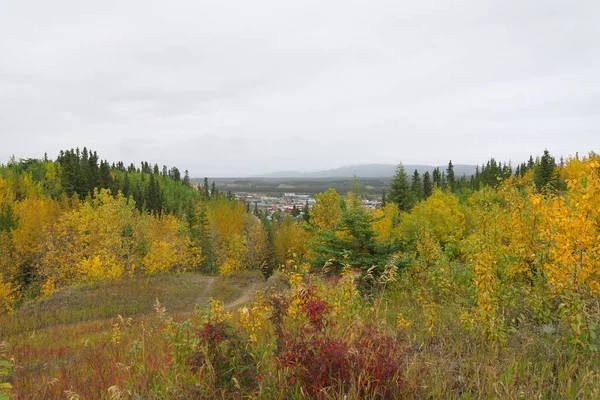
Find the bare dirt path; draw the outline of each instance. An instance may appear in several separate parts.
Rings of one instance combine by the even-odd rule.
[[[217,278],[217,277],[206,276],[204,279],[205,279],[206,283],[203,288],[201,295],[197,299],[195,303],[198,304],[202,304],[208,300],[209,299],[209,295],[214,284]]]
[[[235,300],[229,303],[226,303],[225,306],[228,309],[237,309],[253,300],[254,295],[256,291],[260,288],[261,284],[255,283],[250,285],[242,291],[241,296]]]

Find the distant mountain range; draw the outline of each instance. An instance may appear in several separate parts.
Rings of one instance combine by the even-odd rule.
[[[358,164],[332,169],[308,172],[294,171],[280,171],[256,176],[262,178],[351,178],[355,175],[359,178],[391,178],[395,173],[397,165],[391,164]],[[427,171],[431,173],[438,166],[442,172],[446,170],[447,165],[440,166],[422,165],[404,165],[407,175],[411,175],[415,169],[422,175]],[[464,175],[470,176],[475,173],[476,165],[455,164],[454,169],[456,177]]]

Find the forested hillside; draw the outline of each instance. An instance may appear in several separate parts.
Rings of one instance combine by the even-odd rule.
[[[141,276],[189,271],[230,276],[242,270],[261,270],[266,277],[275,273],[275,289],[257,294],[254,303],[236,313],[227,312],[215,301],[195,318],[176,323],[157,305],[160,319],[151,335],[117,320],[107,358],[130,367],[118,373],[106,371],[105,387],[95,382],[91,394],[115,386],[123,398],[173,396],[287,398],[302,396],[321,398],[459,397],[546,397],[558,392],[558,397],[600,397],[597,326],[600,315],[600,157],[593,153],[557,161],[547,152],[514,169],[490,159],[471,177],[455,177],[451,161],[446,171],[409,175],[400,163],[381,208],[365,208],[357,185],[346,197],[330,190],[317,195],[314,207],[301,217],[277,214],[271,219],[206,184],[192,189],[187,172],[183,179],[177,169],[142,163],[141,168],[99,161],[96,154],[85,150],[61,152],[56,160],[16,160],[0,168],[0,313],[11,313],[29,300],[48,297],[72,285],[133,279]],[[14,382],[21,399],[35,387],[35,380],[51,379],[53,371],[68,376],[75,367],[58,364],[55,370],[44,370],[31,380],[16,368]],[[83,390],[92,383],[78,375],[73,384],[60,383],[58,392]],[[147,339],[157,351],[152,361],[132,348]],[[34,361],[22,348],[15,365]],[[92,362],[80,367],[98,373]]]

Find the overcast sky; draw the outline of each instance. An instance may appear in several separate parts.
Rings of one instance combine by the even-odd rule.
[[[54,158],[60,149],[88,146],[96,150],[102,158],[135,162],[146,160],[190,170],[191,176],[244,176],[280,170],[315,170],[361,163],[446,164],[451,157],[454,163],[481,163],[491,157],[519,162],[548,148],[555,156],[600,149],[600,0],[505,0],[389,0],[320,0],[166,1],[0,0],[0,162],[6,162],[12,153],[18,158],[49,156]]]

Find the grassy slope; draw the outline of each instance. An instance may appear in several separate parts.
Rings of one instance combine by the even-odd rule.
[[[252,290],[255,284],[263,279],[261,274],[249,273],[228,278],[213,277],[191,273],[175,275],[165,275],[146,277],[137,277],[116,282],[97,283],[62,289],[47,298],[25,304],[13,314],[6,316],[0,316],[0,340],[17,334],[29,332],[53,326],[110,318],[120,315],[124,317],[153,313],[156,299],[171,313],[191,313],[197,304],[202,304],[211,297],[230,304],[246,294],[245,290]]]
[[[161,337],[161,320],[153,308],[157,298],[168,314],[178,321],[190,316],[198,304],[203,304],[210,298],[221,300],[229,308],[239,307],[251,298],[254,291],[260,289],[265,280],[259,272],[244,271],[229,278],[206,276],[192,273],[146,277],[137,277],[117,282],[110,282],[66,288],[55,293],[47,298],[26,304],[11,315],[0,317],[0,359],[13,359],[14,367],[7,380],[14,385],[13,399],[84,398],[111,397],[106,390],[120,379],[118,367],[125,350],[131,348],[131,338],[143,338],[148,369],[144,379],[162,380],[160,373],[166,370],[171,360],[165,356],[168,352]],[[121,326],[122,339],[114,343],[114,324]],[[149,380],[140,383],[145,386],[157,384]],[[76,390],[81,397],[72,397]]]
[[[240,306],[254,290],[262,287],[262,276],[246,272],[230,278],[212,277],[189,274],[138,278],[117,283],[73,288],[59,292],[47,299],[24,306],[12,317],[0,320],[1,329],[8,323],[14,333],[0,339],[0,359],[14,357],[15,368],[10,379],[15,386],[14,399],[43,399],[68,397],[67,390],[86,398],[110,398],[108,390],[113,385],[139,393],[161,392],[168,389],[167,384],[179,378],[168,375],[172,370],[172,351],[164,337],[161,321],[153,311],[153,304],[157,296],[175,320],[182,320],[198,304],[211,297],[221,299],[232,308]],[[428,318],[419,302],[405,290],[393,290],[378,307],[364,307],[357,319],[394,328],[398,312],[402,312],[413,324],[398,332],[406,347],[401,398],[600,398],[598,354],[580,354],[556,343],[554,334],[541,332],[536,326],[521,326],[518,334],[510,336],[507,343],[495,347],[471,335],[461,327],[459,308],[450,304],[438,305],[433,337],[429,333]],[[50,320],[52,315],[62,315],[59,311],[75,313],[78,317],[60,322]],[[120,326],[118,342],[114,343],[115,325]],[[31,328],[39,323],[36,318],[46,321],[46,327]],[[132,320],[118,318],[117,314],[132,315]],[[347,329],[341,324],[337,329]]]

